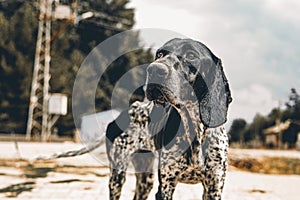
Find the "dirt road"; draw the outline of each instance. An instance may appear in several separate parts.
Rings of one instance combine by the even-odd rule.
[[[105,166],[105,155],[103,154],[104,148],[98,151],[101,162],[92,155],[89,154],[72,158],[60,159],[56,162],[51,162],[31,165],[30,162],[38,155],[49,155],[53,153],[80,148],[81,144],[65,143],[50,144],[30,143],[18,143],[18,152],[14,143],[8,142],[0,142],[0,199],[102,199],[108,199],[108,177],[109,169]],[[300,176],[294,175],[269,175],[245,172],[230,167],[224,191],[224,200],[253,200],[263,200],[267,199],[274,200],[280,199],[285,200],[299,200]],[[174,195],[174,199],[185,199],[189,200],[196,199],[201,199],[202,192],[202,188],[201,184],[193,185],[179,184]],[[135,178],[133,174],[129,174],[123,189],[122,196],[122,200],[132,199],[135,185]],[[253,151],[253,154],[249,151],[245,152],[242,150],[232,150],[233,154],[240,152],[241,155],[245,153],[258,156],[269,153],[265,151]],[[149,199],[154,199],[157,186],[157,180],[150,195]],[[300,152],[282,152],[281,154],[294,155],[291,157],[298,157]],[[22,157],[22,161],[17,159]]]

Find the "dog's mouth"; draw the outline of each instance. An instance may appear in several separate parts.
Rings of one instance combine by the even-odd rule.
[[[163,86],[162,86],[158,84],[149,84],[148,86],[147,84],[146,94],[147,98],[151,101],[154,101],[156,103],[162,104],[166,102],[166,98],[163,92]]]
[[[173,105],[177,105],[177,99],[175,95],[167,88],[161,85],[157,84],[148,84],[147,86],[146,93],[147,99],[154,102],[154,103],[163,105],[167,103],[169,103]]]

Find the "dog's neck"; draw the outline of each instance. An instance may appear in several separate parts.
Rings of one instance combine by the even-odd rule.
[[[201,150],[201,147],[200,147],[203,142],[205,138],[205,134],[206,128],[202,122],[201,124],[201,120],[199,116],[198,102],[192,101],[187,101],[189,102],[185,102],[184,106],[182,105],[179,107],[173,106],[177,111],[181,117],[185,132],[182,139],[183,140],[187,141],[189,145],[189,147],[186,152],[188,163],[197,165],[198,163],[198,158],[199,150]]]

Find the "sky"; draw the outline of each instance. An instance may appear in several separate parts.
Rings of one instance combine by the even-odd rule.
[[[210,48],[222,61],[225,72],[230,84],[231,91],[233,96],[233,103],[230,105],[228,119],[230,121],[237,118],[243,118],[249,123],[257,113],[266,115],[274,108],[280,106],[282,107],[287,100],[291,87],[296,88],[300,93],[300,0],[233,0],[229,1],[213,0],[187,0],[183,1],[165,0],[132,0],[129,6],[136,9],[135,13],[136,29],[152,28],[167,29],[181,34],[187,37],[200,41]],[[162,45],[160,40],[156,45]]]

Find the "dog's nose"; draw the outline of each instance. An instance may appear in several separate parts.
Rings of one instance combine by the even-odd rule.
[[[151,63],[148,67],[147,69],[148,75],[162,78],[166,77],[168,73],[168,69],[164,64],[158,63]]]

